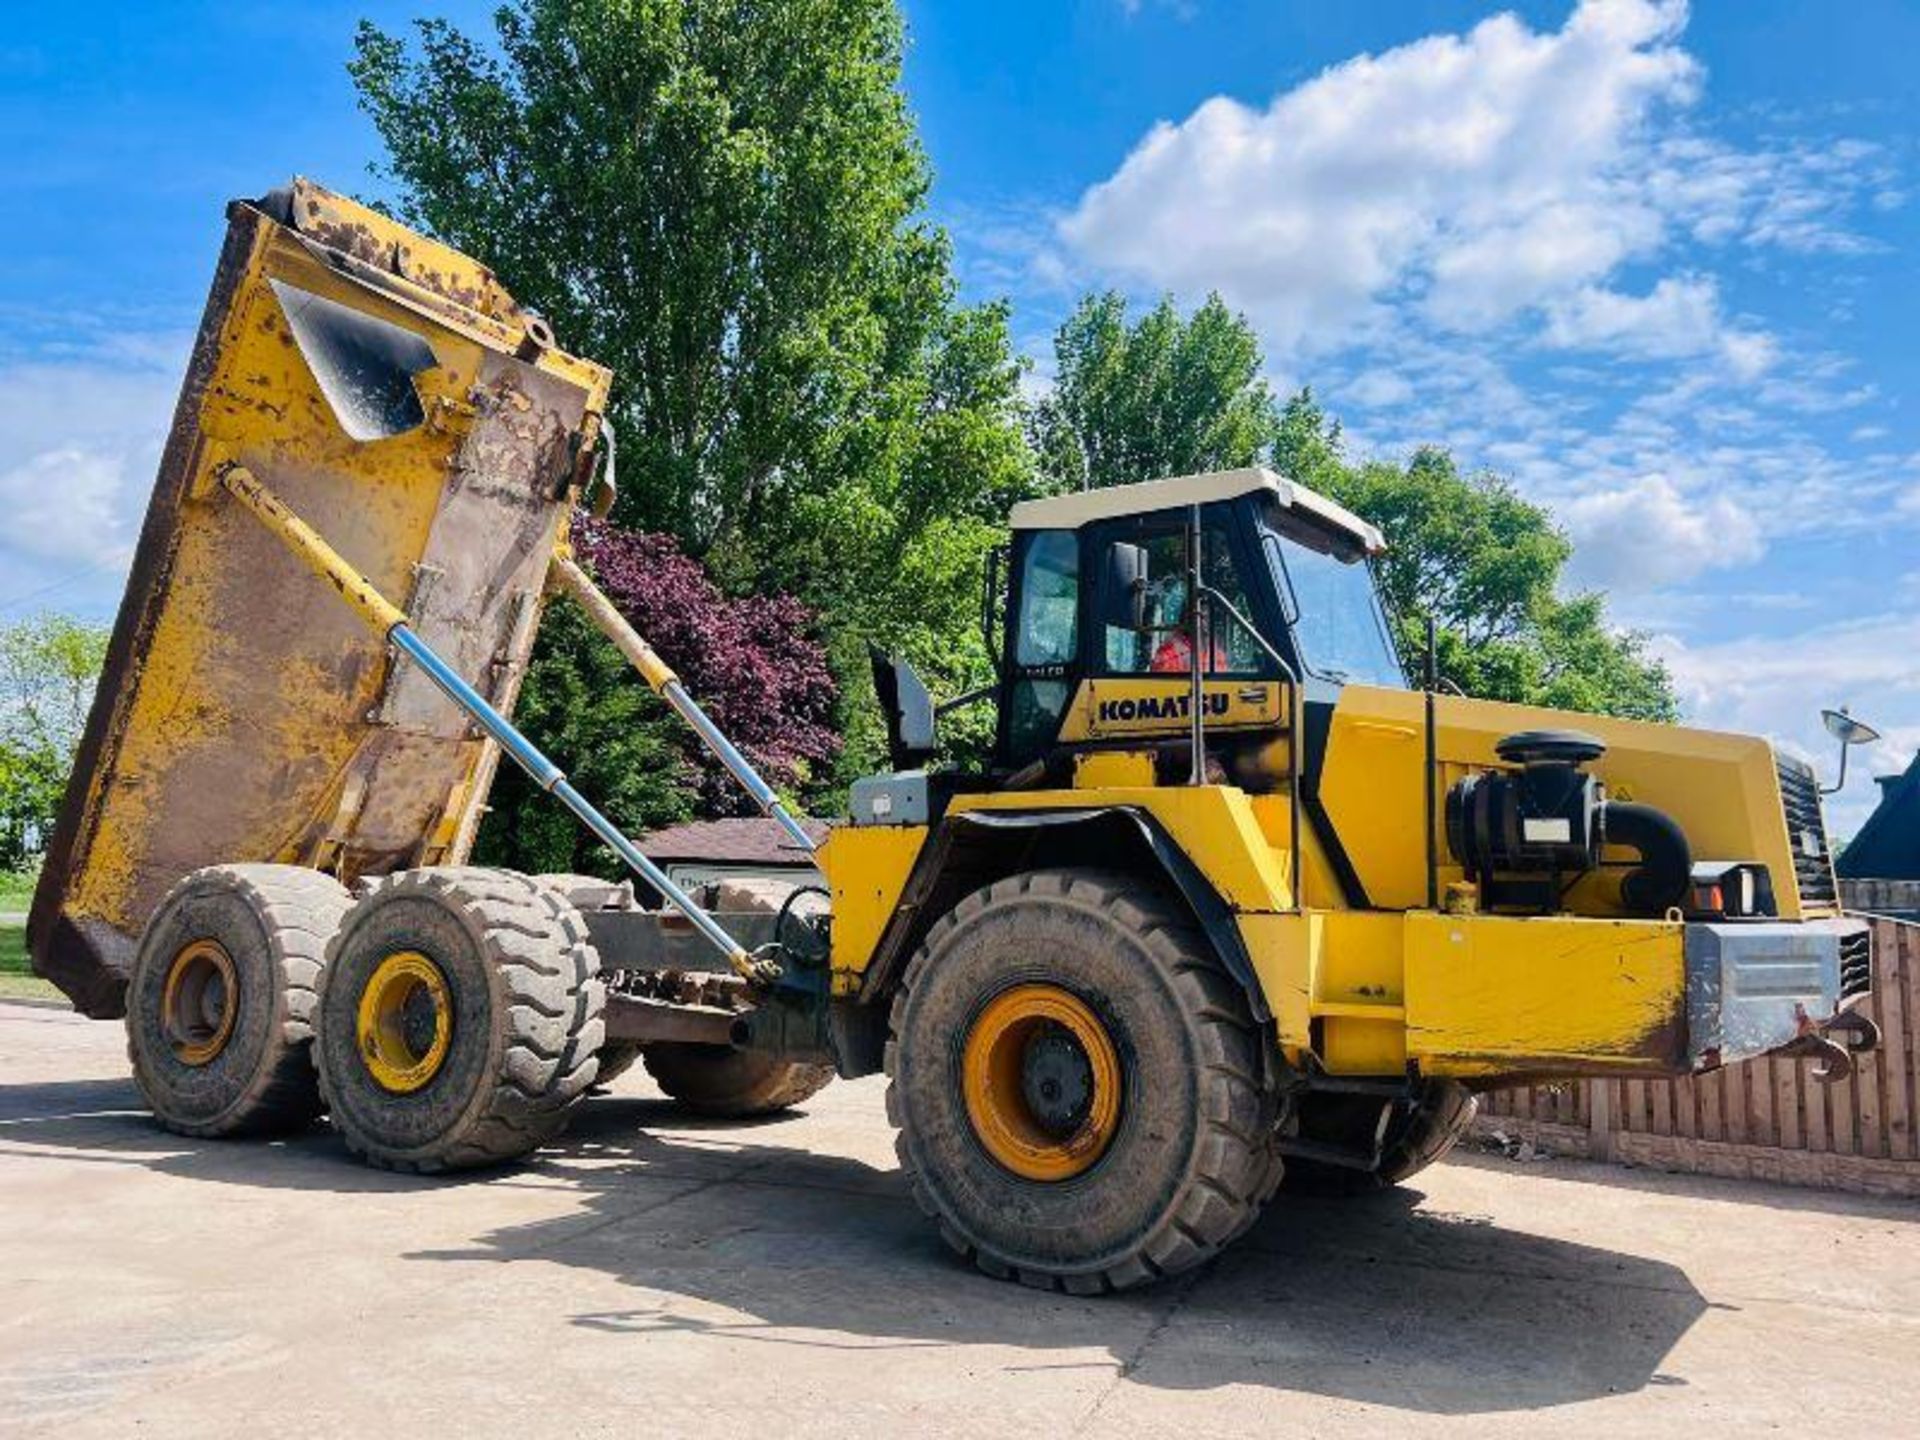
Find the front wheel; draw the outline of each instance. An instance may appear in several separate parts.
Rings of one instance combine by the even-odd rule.
[[[1057,869],[1013,877],[971,894],[933,927],[906,971],[890,1017],[888,1112],[913,1193],[950,1245],[989,1274],[1081,1294],[1123,1288],[1192,1268],[1246,1229],[1278,1183],[1274,1094],[1245,994],[1224,970],[1206,939],[1168,898],[1124,874]]]

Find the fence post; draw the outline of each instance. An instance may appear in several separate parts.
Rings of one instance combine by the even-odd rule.
[[[1611,1161],[1614,1157],[1612,1121],[1612,1080],[1597,1078],[1585,1082],[1589,1091],[1589,1158],[1600,1161]]]

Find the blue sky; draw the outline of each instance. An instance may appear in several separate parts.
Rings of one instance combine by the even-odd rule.
[[[1551,506],[1576,542],[1576,580],[1609,588],[1618,617],[1653,633],[1699,723],[1758,731],[1827,760],[1817,707],[1846,700],[1889,732],[1869,769],[1898,767],[1920,740],[1920,427],[1914,412],[1916,150],[1910,56],[1920,52],[1920,6],[1574,0],[1516,5],[1087,0],[1056,5],[911,0],[907,83],[935,167],[934,212],[953,232],[968,293],[1012,297],[1017,333],[1044,385],[1050,332],[1077,295],[1096,285],[1192,300],[1217,287],[1261,328],[1276,386],[1311,383],[1345,423],[1355,453],[1397,456],[1419,442],[1445,443]],[[14,15],[0,49],[0,468],[0,619],[48,606],[110,615],[231,196],[256,193],[296,171],[361,190],[378,147],[343,74],[355,21],[438,13],[478,29],[491,6],[458,0],[151,3]],[[1838,800],[1835,828],[1850,831],[1872,801],[1864,778]]]

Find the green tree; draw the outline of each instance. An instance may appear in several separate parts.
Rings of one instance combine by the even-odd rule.
[[[1424,616],[1436,618],[1441,672],[1470,695],[1662,721],[1677,718],[1677,704],[1665,666],[1647,653],[1645,637],[1609,626],[1600,594],[1560,595],[1571,546],[1546,512],[1492,474],[1462,474],[1445,450],[1423,447],[1405,464],[1347,459],[1341,428],[1305,389],[1278,406],[1261,378],[1263,361],[1252,327],[1213,296],[1184,320],[1169,300],[1129,325],[1124,299],[1111,292],[1085,298],[1061,328],[1055,340],[1056,388],[1035,417],[1035,441],[1049,480],[1061,489],[1262,463],[1347,505],[1383,530],[1390,546],[1379,571],[1405,655],[1418,656],[1424,644]]]
[[[0,870],[20,870],[44,848],[56,817],[104,658],[108,636],[106,629],[62,616],[50,614],[0,627]]]
[[[1184,319],[1169,297],[1130,323],[1126,299],[1114,291],[1084,297],[1055,338],[1056,380],[1054,391],[1036,410],[1034,442],[1054,489],[1074,489],[1251,465],[1269,454],[1279,424],[1274,399],[1263,377],[1259,345],[1245,318],[1230,311],[1216,293]]]
[[[1404,465],[1375,460],[1352,465],[1343,458],[1339,428],[1304,390],[1285,406],[1273,458],[1277,468],[1340,501],[1378,526],[1389,540],[1379,571],[1405,656],[1418,656],[1424,645],[1424,616],[1435,617],[1440,671],[1471,695],[1573,710],[1670,721],[1679,717],[1671,680],[1662,662],[1647,653],[1645,636],[1609,625],[1603,596],[1591,592],[1562,597],[1562,579],[1573,547],[1545,509],[1520,497],[1506,481],[1490,473],[1462,474],[1446,451],[1424,446]]]
[[[622,655],[568,602],[548,605],[542,623],[540,643],[524,681],[515,720],[566,763],[572,780],[623,827],[637,833],[689,819],[700,771],[686,763],[684,727],[632,673]],[[590,873],[624,878],[624,868],[573,816],[514,767],[502,763],[489,796],[489,812],[476,843],[475,862],[534,872]]]
[[[565,344],[612,366],[623,492],[613,518],[622,525],[672,533],[729,591],[790,590],[819,614],[843,697],[848,769],[874,759],[863,635],[911,653],[940,691],[977,679],[982,661],[970,624],[979,567],[1009,504],[1034,483],[1004,305],[957,305],[947,237],[923,217],[929,170],[899,84],[903,35],[895,0],[776,0],[746,8],[727,0],[511,0],[498,11],[491,45],[436,19],[419,22],[412,42],[363,24],[350,71],[389,155],[383,168],[401,217],[488,261],[515,296],[546,313]]]

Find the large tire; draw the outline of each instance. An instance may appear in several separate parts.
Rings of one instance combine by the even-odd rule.
[[[383,1168],[427,1172],[474,1168],[519,1158],[557,1137],[595,1077],[604,1031],[605,990],[585,924],[563,895],[526,877],[507,871],[449,867],[404,871],[381,880],[352,907],[330,948],[314,1052],[333,1124],[353,1152]]]
[[[182,879],[162,901],[144,930],[130,977],[126,1021],[133,1076],[159,1123],[173,1131],[198,1138],[280,1133],[303,1127],[319,1115],[323,1106],[308,1054],[325,946],[352,902],[346,890],[330,876],[301,867],[249,864],[203,868]]]
[[[1410,1106],[1397,1106],[1389,1122],[1379,1165],[1370,1171],[1297,1158],[1288,1161],[1283,1186],[1289,1193],[1339,1197],[1363,1195],[1400,1184],[1444,1156],[1467,1130],[1477,1112],[1477,1098],[1456,1081],[1428,1080],[1421,1083]],[[1361,1151],[1369,1147],[1379,1118],[1379,1102],[1342,1094],[1310,1093],[1297,1102],[1299,1137]]]
[[[644,1049],[640,1042],[628,1040],[610,1040],[603,1045],[600,1052],[595,1085],[601,1087],[608,1085],[632,1068],[641,1058]]]
[[[823,1089],[836,1076],[832,1066],[784,1060],[764,1052],[741,1051],[721,1046],[684,1043],[658,1043],[644,1049],[645,1067],[662,1091],[691,1113],[718,1118],[746,1118],[770,1114],[796,1106]]]
[[[1130,876],[1090,870],[1053,870],[1013,877],[971,894],[934,925],[903,977],[890,1017],[888,1112],[912,1192],[950,1246],[990,1275],[1077,1293],[1101,1293],[1190,1270],[1248,1228],[1278,1183],[1276,1099],[1262,1049],[1267,1042],[1238,986],[1183,909]]]

